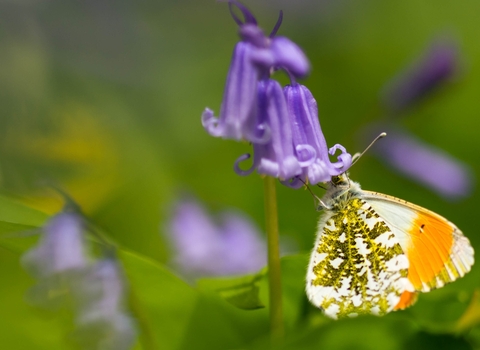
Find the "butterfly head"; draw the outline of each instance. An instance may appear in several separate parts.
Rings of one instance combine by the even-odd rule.
[[[350,181],[347,174],[345,173],[344,173],[337,176],[332,176],[331,180],[330,182],[332,186],[338,189],[348,189],[350,186]]]
[[[344,173],[336,176],[332,176],[330,181],[327,186],[327,190],[325,194],[321,200],[318,200],[318,204],[317,209],[318,211],[326,209],[327,210],[334,210],[337,205],[342,203],[348,198],[350,191],[351,193],[352,185],[355,189],[355,182],[351,181],[346,173]]]

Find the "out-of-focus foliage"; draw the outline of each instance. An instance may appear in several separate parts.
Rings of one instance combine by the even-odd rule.
[[[71,345],[72,315],[33,308],[25,302],[25,293],[35,282],[19,265],[20,255],[36,243],[35,229],[43,225],[49,214],[57,213],[64,204],[51,185],[62,188],[80,205],[88,218],[118,245],[120,259],[130,285],[130,308],[138,323],[139,338],[135,349],[186,349],[265,348],[268,341],[268,294],[266,276],[222,280],[206,279],[193,286],[174,274],[167,266],[172,257],[165,239],[168,208],[183,190],[188,190],[214,210],[235,206],[263,225],[263,197],[261,180],[256,174],[239,178],[232,169],[235,158],[251,150],[248,144],[211,138],[200,125],[200,115],[206,105],[218,111],[237,28],[225,4],[212,1],[81,1],[0,1],[0,193],[0,316],[0,344],[7,349],[64,349]],[[470,166],[475,176],[480,171],[479,105],[476,99],[480,88],[479,1],[469,0],[454,3],[445,0],[367,1],[295,1],[271,0],[262,2],[246,1],[265,29],[273,27],[280,9],[286,14],[279,34],[288,36],[304,49],[314,69],[305,82],[318,102],[321,125],[329,146],[340,142],[353,154],[369,142],[359,137],[361,128],[386,116],[380,104],[380,88],[441,35],[457,41],[462,68],[456,78],[405,112],[398,125]],[[319,216],[307,191],[278,187],[280,232],[294,240],[302,253],[282,258],[284,313],[287,335],[281,349],[465,349],[480,348],[480,334],[478,298],[480,270],[476,264],[467,276],[437,291],[421,295],[415,307],[379,318],[365,317],[333,322],[309,305],[304,294],[304,275]],[[476,250],[480,252],[480,238],[477,225],[479,192],[478,185],[467,198],[452,203],[386,167],[383,163],[367,154],[351,170],[351,178],[361,183],[363,188],[395,195],[441,213],[460,227]]]

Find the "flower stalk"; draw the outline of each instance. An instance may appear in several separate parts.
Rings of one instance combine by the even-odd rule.
[[[267,236],[268,258],[269,299],[270,325],[272,343],[283,338],[284,332],[282,300],[281,272],[280,261],[279,240],[278,219],[276,193],[276,186],[275,188],[276,178],[267,175],[264,179],[265,211],[266,229]]]

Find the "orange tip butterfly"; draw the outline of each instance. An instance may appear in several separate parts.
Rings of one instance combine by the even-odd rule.
[[[325,195],[320,201],[320,206],[324,213],[319,222],[316,242],[310,258],[307,274],[306,294],[311,303],[324,311],[325,315],[335,319],[347,316],[352,317],[363,314],[383,315],[394,310],[404,309],[415,303],[418,292],[428,292],[433,289],[438,288],[463,276],[469,271],[474,262],[474,251],[469,241],[454,224],[434,212],[395,197],[375,192],[362,190],[359,184],[350,180],[346,174],[331,178]]]

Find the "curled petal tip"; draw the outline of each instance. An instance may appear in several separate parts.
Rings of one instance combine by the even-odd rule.
[[[256,129],[257,133],[248,134],[246,135],[246,139],[252,143],[263,145],[267,144],[271,139],[272,135],[271,134],[271,130],[267,123],[263,123],[257,126],[256,125]]]
[[[336,144],[329,149],[329,154],[333,156],[336,152],[336,151],[340,149],[342,153],[347,153],[345,147],[339,144]]]
[[[334,146],[329,149],[329,154],[333,156],[336,152],[337,150],[341,150],[341,154],[337,157],[338,163],[332,163],[335,167],[343,172],[347,171],[350,167],[352,164],[352,156],[346,151],[345,147],[339,144],[335,144]]]
[[[296,150],[299,160],[300,166],[303,167],[308,167],[314,163],[317,156],[317,153],[314,147],[308,144],[300,144],[296,146]]]
[[[272,31],[269,36],[271,38],[273,38],[275,36],[279,29],[282,23],[283,19],[283,11],[281,10],[280,9],[279,16],[275,25]]]
[[[229,9],[232,16],[232,17],[239,26],[241,26],[245,24],[252,24],[257,25],[257,22],[255,18],[252,13],[248,10],[249,9],[239,2],[234,0],[229,0]],[[235,14],[233,10],[233,6],[236,6],[241,12],[244,18],[244,22]]]
[[[256,168],[255,163],[248,169],[246,170],[242,170],[239,165],[242,162],[250,158],[250,154],[244,154],[237,159],[234,164],[234,169],[235,173],[241,176],[246,176],[252,173],[255,169]]]
[[[339,161],[338,165],[337,163],[332,164],[336,167],[344,172],[348,170],[352,164],[352,156],[348,153],[345,152],[345,153],[340,154],[337,158],[337,160]]]
[[[211,109],[207,108],[206,108],[202,114],[201,121],[202,121],[202,125],[209,134],[213,136],[221,136],[219,131],[218,124],[218,120],[214,115],[213,111]]]

